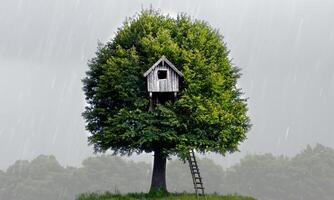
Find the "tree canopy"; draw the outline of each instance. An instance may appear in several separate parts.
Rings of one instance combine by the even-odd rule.
[[[132,18],[128,18],[112,39],[105,44],[100,44],[95,57],[89,61],[89,68],[83,81],[86,98],[88,104],[83,115],[87,123],[87,128],[90,132],[89,143],[93,145],[96,152],[103,152],[110,149],[116,154],[128,154],[146,152],[151,152],[158,148],[166,155],[177,155],[181,156],[191,149],[195,149],[200,152],[217,152],[223,154],[237,150],[238,144],[246,139],[246,133],[250,127],[250,122],[247,112],[246,99],[242,98],[242,91],[236,87],[237,80],[240,76],[239,69],[232,64],[231,60],[228,56],[229,52],[219,31],[209,26],[206,22],[192,19],[188,16],[182,14],[174,18],[149,9],[140,13]],[[143,75],[163,54],[184,74],[180,95],[176,101],[157,106],[152,112],[148,112],[149,98],[146,88],[146,81]]]

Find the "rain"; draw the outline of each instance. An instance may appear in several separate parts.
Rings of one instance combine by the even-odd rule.
[[[248,1],[236,0],[232,1],[224,0],[187,0],[183,1],[171,0],[114,1],[106,0],[93,1],[85,0],[2,0],[0,8],[0,125],[0,169],[5,170],[17,160],[31,160],[40,155],[54,155],[61,165],[80,167],[82,160],[93,155],[93,147],[88,145],[84,119],[81,115],[86,104],[81,82],[88,68],[87,63],[95,54],[98,42],[104,43],[111,40],[126,18],[134,16],[144,9],[154,8],[173,17],[180,13],[185,13],[196,19],[204,20],[223,34],[225,42],[231,51],[230,56],[235,66],[240,67],[242,75],[238,84],[247,99],[252,126],[246,140],[240,146],[240,151],[226,156],[211,154],[205,155],[226,168],[238,163],[240,159],[249,154],[271,153],[277,155],[294,156],[309,145],[314,146],[318,143],[334,149],[334,128],[333,124],[334,100],[334,1],[328,0],[256,0]],[[129,160],[151,162],[152,156],[148,154],[130,156]]]

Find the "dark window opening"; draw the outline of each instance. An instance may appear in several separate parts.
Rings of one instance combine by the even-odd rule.
[[[158,79],[167,79],[167,71],[165,70],[158,70],[157,75],[158,73]]]

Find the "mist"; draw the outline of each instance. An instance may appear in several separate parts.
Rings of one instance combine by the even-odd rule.
[[[278,155],[294,156],[308,145],[319,143],[334,148],[334,128],[332,124],[334,109],[334,2],[329,0],[259,0],[245,1],[239,0],[229,1],[225,0],[207,1],[192,0],[184,1],[119,1],[101,0],[97,1],[81,0],[2,0],[0,8],[0,103],[1,107],[0,118],[0,169],[5,169],[19,159],[32,159],[41,154],[53,154],[61,164],[79,166],[82,160],[93,154],[92,147],[87,144],[88,133],[85,129],[85,124],[81,114],[84,110],[85,104],[81,80],[88,69],[87,62],[94,56],[98,42],[104,43],[112,39],[115,33],[127,17],[132,17],[143,9],[153,8],[174,17],[179,13],[185,13],[197,19],[204,20],[222,33],[229,49],[233,63],[241,69],[242,76],[238,84],[248,99],[249,114],[253,125],[246,141],[240,145],[240,152],[224,156],[212,154],[207,156],[224,166],[232,165],[245,155],[255,153],[271,153]],[[152,156],[148,154],[139,156],[133,155],[130,159],[151,161]]]

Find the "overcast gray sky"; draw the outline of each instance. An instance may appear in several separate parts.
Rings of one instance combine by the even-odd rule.
[[[81,81],[87,68],[87,60],[94,56],[98,41],[105,42],[111,39],[126,17],[132,16],[143,8],[152,7],[172,16],[184,12],[195,18],[205,20],[223,33],[235,64],[241,68],[243,75],[239,83],[249,101],[249,111],[253,126],[248,135],[248,140],[240,146],[241,152],[227,157],[213,156],[226,166],[234,162],[247,153],[270,153],[292,155],[298,152],[308,144],[320,143],[329,146],[334,147],[334,28],[334,1],[328,0],[203,0],[174,1],[86,0],[1,0],[0,15],[0,169],[4,169],[18,159],[31,159],[40,154],[54,154],[63,165],[77,165],[92,152],[91,147],[87,146],[87,133],[84,128],[84,122],[81,116],[85,104]],[[150,154],[133,158],[151,159]]]

